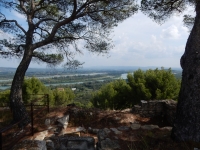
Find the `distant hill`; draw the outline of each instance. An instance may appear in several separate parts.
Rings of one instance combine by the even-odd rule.
[[[62,68],[28,68],[27,73],[38,73],[61,72],[72,72],[93,71],[124,71],[130,72],[133,71],[140,69],[143,70],[154,69],[158,68],[159,69],[162,67],[150,66],[145,67],[135,66],[94,66],[90,67],[86,67],[80,68],[76,70],[69,70]],[[16,68],[8,67],[0,67],[0,72],[13,73],[16,71]],[[181,71],[183,70],[180,68],[172,68],[172,70]],[[169,68],[164,68],[167,69]]]
[[[16,68],[3,67],[0,67],[0,72],[15,72],[16,70]]]
[[[26,71],[29,72],[44,72],[52,69],[42,68],[30,68]],[[8,67],[0,67],[0,72],[15,72],[16,70],[16,68]]]
[[[136,70],[140,69],[143,70],[154,69],[158,68],[159,69],[162,67],[150,66],[145,67],[137,66],[93,66],[91,67],[85,67],[85,69],[100,70],[124,70],[122,71],[127,70]],[[180,68],[173,68],[171,67],[172,70],[183,70]],[[163,68],[167,69],[170,67],[165,67]]]

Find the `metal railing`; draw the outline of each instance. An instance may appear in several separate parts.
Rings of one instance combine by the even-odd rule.
[[[27,133],[26,129],[25,132],[13,140],[9,140],[9,144],[5,145],[3,145],[3,135],[4,133],[6,137],[6,131],[8,135],[8,131],[15,128],[19,123],[23,122],[23,121],[25,118],[22,119],[18,122],[14,124],[10,124],[10,125],[1,129],[0,130],[0,150],[7,150],[12,148],[16,142],[17,142],[24,137],[31,134],[33,137],[34,133],[34,120],[38,114],[40,114],[43,110],[47,109],[47,112],[49,112],[49,95],[47,94],[41,94],[41,97],[39,98],[37,98],[31,101],[31,103],[27,105],[24,106],[29,107],[30,107],[30,111],[31,125],[31,131],[27,131],[29,132]],[[40,110],[36,112],[38,113],[34,113],[34,107],[36,107],[37,106],[44,106],[43,108],[39,109]],[[42,101],[43,104],[41,104],[40,100],[44,100]],[[16,130],[13,131],[16,132]],[[43,99],[47,99],[45,100]]]

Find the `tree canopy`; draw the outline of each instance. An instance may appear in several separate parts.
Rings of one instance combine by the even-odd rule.
[[[74,56],[77,53],[82,53],[82,47],[78,47],[78,41],[83,40],[85,41],[85,48],[92,52],[103,53],[107,53],[112,46],[109,36],[112,28],[125,19],[134,14],[137,10],[136,4],[131,0],[122,1],[112,0],[98,0],[100,1],[92,0],[55,0],[51,1],[41,0],[32,0],[28,1],[20,0],[15,1],[11,0],[4,0],[0,2],[1,7],[15,11],[20,14],[23,15],[26,20],[26,24],[14,19],[7,19],[7,15],[3,13],[3,9],[1,10],[0,17],[0,29],[4,32],[12,35],[11,39],[6,39],[0,40],[1,47],[0,51],[1,57],[6,58],[12,56],[16,56],[22,58],[27,45],[31,44],[32,57],[39,61],[45,62],[51,65],[55,65],[60,63],[64,60],[64,56],[67,57],[67,65],[72,66],[76,66],[80,64],[78,61],[73,61]],[[50,53],[53,48],[58,50],[54,53]]]
[[[172,15],[175,13],[179,13],[179,14],[183,12],[188,6],[193,6],[197,3],[196,2],[195,0],[161,0],[163,1],[157,0],[142,0],[141,3],[141,11],[157,22],[160,23],[162,23]],[[188,19],[193,17],[190,16],[192,15],[186,15],[185,18],[187,17]],[[188,22],[190,20],[185,20],[185,22]]]

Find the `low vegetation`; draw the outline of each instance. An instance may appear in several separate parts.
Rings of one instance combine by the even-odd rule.
[[[112,78],[100,81],[95,81],[99,77],[104,78],[100,75],[90,77],[92,78],[92,80],[81,84],[60,85],[54,86],[47,86],[39,79],[35,77],[25,79],[23,85],[23,95],[24,103],[27,104],[33,100],[37,98],[42,94],[49,94],[50,106],[65,106],[70,103],[74,103],[78,106],[89,108],[91,107],[95,107],[103,109],[122,109],[130,107],[138,103],[141,99],[145,100],[164,99],[170,99],[177,100],[178,94],[180,87],[180,79],[177,79],[172,72],[171,69],[166,70],[164,68],[144,71],[139,69],[127,75],[127,79],[116,79]],[[8,103],[10,90],[0,91],[0,105],[5,107]],[[87,76],[83,76],[79,77],[72,77],[84,80],[86,80],[85,78],[91,79]],[[113,73],[113,76],[120,76]],[[60,83],[61,79],[59,78],[58,82]],[[72,81],[77,81],[76,79]],[[63,78],[62,82],[64,82]]]
[[[166,69],[163,68],[159,69],[151,69],[144,71],[140,69],[128,74],[126,79],[122,79],[99,81],[94,81],[86,82],[82,84],[77,84],[58,86],[45,86],[38,78],[34,77],[30,78],[26,78],[23,85],[23,98],[26,105],[39,96],[39,94],[49,94],[49,98],[51,107],[51,113],[58,114],[55,110],[59,111],[67,109],[66,104],[74,103],[78,106],[90,109],[80,109],[85,111],[92,112],[93,116],[97,111],[103,116],[97,120],[97,118],[101,116],[94,116],[95,119],[87,118],[73,117],[78,119],[76,120],[71,119],[69,127],[78,126],[84,122],[84,126],[87,127],[91,126],[94,128],[103,128],[108,126],[108,122],[106,122],[110,119],[105,116],[110,117],[112,113],[116,113],[118,111],[113,111],[110,109],[122,109],[126,108],[131,107],[136,104],[142,99],[146,100],[165,99],[172,99],[177,100],[178,95],[180,87],[180,79],[176,78],[171,69]],[[186,146],[185,150],[195,146],[192,144],[182,143],[180,144],[172,141],[170,137],[170,131],[151,131],[147,132],[142,130],[138,130],[131,133],[132,134],[127,133],[127,137],[131,137],[133,133],[136,140],[122,140],[122,146],[126,149],[167,149],[174,148],[178,150],[182,149]],[[9,90],[5,90],[0,92],[0,106],[6,106],[9,101]],[[12,117],[6,116],[6,114],[11,111],[5,112],[5,109],[0,117],[2,121],[1,126],[8,124]],[[109,123],[109,128],[113,126],[111,125],[120,126],[124,125],[128,126],[130,124],[118,124],[115,122],[111,122],[112,118]],[[154,122],[141,122],[146,119],[140,119],[140,124],[151,124]],[[40,131],[40,124],[37,125],[38,131]],[[120,110],[120,115],[123,114]],[[92,109],[91,107],[97,107]],[[42,119],[42,116],[38,118]],[[37,120],[36,123],[40,123]],[[83,119],[85,121],[80,121]]]
[[[155,69],[156,70],[151,70],[151,69],[146,71],[138,70],[133,73],[134,74],[129,73],[127,77],[127,81],[120,79],[122,80],[117,80],[109,83],[101,87],[98,91],[94,93],[92,100],[93,105],[96,107],[104,109],[123,109],[129,107],[131,107],[136,104],[140,102],[140,100],[153,100],[170,99],[177,100],[180,87],[180,80],[175,77],[172,72],[171,69],[165,70],[162,67],[161,70]]]

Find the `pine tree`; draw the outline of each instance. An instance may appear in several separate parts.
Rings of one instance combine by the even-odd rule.
[[[78,41],[84,41],[85,45],[84,48],[91,52],[102,53],[107,53],[110,48],[112,48],[112,44],[109,37],[110,32],[116,25],[132,15],[138,10],[134,0],[55,0],[1,0],[0,3],[1,8],[0,11],[0,26],[1,34],[6,33],[11,34],[13,40],[6,39],[0,40],[0,54],[3,58],[16,57],[20,58],[21,61],[17,69],[12,83],[10,97],[10,106],[13,116],[13,121],[15,122],[21,120],[22,118],[26,118],[21,125],[27,125],[30,121],[23,104],[22,95],[22,86],[25,74],[32,59],[46,63],[50,65],[56,65],[61,63],[66,57],[67,59],[66,65],[69,67],[76,67],[83,63],[81,63],[73,58],[78,53],[82,53],[82,47],[78,47]],[[7,19],[9,15],[4,13],[5,8],[10,10],[10,11],[18,13],[25,17],[26,21],[21,24],[16,18],[11,19]],[[54,49],[58,49],[55,54],[50,51]]]

